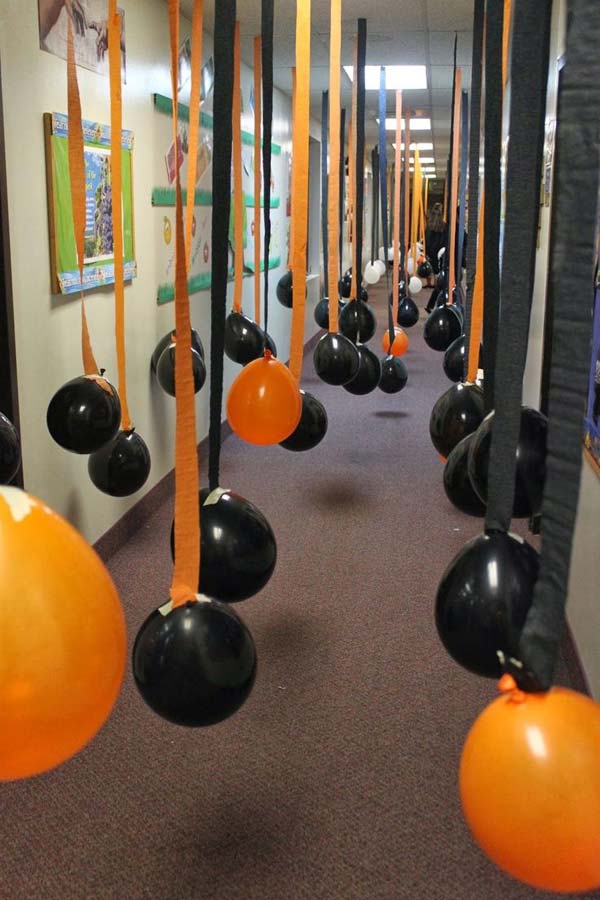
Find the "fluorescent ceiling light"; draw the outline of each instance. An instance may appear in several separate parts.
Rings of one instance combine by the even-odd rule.
[[[386,89],[391,90],[408,90],[427,89],[426,65],[385,65],[386,75]],[[365,90],[379,90],[380,82],[380,66],[366,65],[365,70]],[[344,66],[344,71],[353,82],[354,66]]]
[[[433,157],[421,157],[420,160],[421,165],[424,166],[435,163],[435,158]]]
[[[417,149],[420,151],[433,151],[433,143],[429,142],[423,143],[410,143],[410,150],[413,151]],[[401,150],[405,150],[405,144],[403,141],[401,144]],[[396,148],[396,144],[394,141],[392,145],[395,150]]]
[[[411,131],[425,131],[431,129],[431,122],[430,118],[419,118],[410,118],[410,127]],[[386,131],[396,131],[396,117],[391,118],[386,118]],[[401,127],[403,131],[405,127],[405,120],[401,119]],[[376,120],[379,125],[379,117]]]

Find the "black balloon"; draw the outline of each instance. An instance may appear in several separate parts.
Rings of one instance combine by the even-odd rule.
[[[367,290],[363,287],[361,287],[360,290],[360,300],[367,303],[369,298]]]
[[[338,287],[341,297],[348,299],[351,293],[352,283],[351,273],[346,273],[339,282]]]
[[[445,286],[446,282],[446,272],[442,269],[438,274],[436,280],[436,287],[441,290],[443,290]]]
[[[456,312],[445,303],[443,306],[436,306],[430,314],[425,323],[423,335],[425,341],[430,348],[437,351],[446,351],[452,342],[456,340],[460,335],[462,331],[462,324]]]
[[[449,379],[454,382],[462,381],[464,374],[464,369],[468,347],[468,341],[467,336],[463,334],[450,345],[445,353],[443,363],[444,372]],[[480,346],[479,363],[481,365],[481,348]]]
[[[200,493],[201,562],[199,592],[222,601],[234,603],[247,599],[260,591],[268,582],[274,570],[277,557],[277,546],[271,527],[262,512],[248,500],[230,491],[211,492],[203,488]],[[174,533],[171,529],[171,550],[174,554]]]
[[[145,483],[150,473],[151,463],[150,455],[146,444],[134,429],[127,431],[119,431],[116,437],[88,457],[88,472],[93,483],[99,490],[111,496],[119,497],[128,496],[138,491]]]
[[[319,301],[314,310],[314,318],[317,325],[324,329],[329,329],[329,299],[326,297]],[[343,307],[342,302],[338,300],[338,317]]]
[[[498,651],[515,658],[519,658],[519,637],[531,604],[539,567],[538,553],[528,544],[516,536],[497,531],[491,531],[473,539],[461,550],[446,570],[438,589],[435,607],[436,626],[442,642],[449,654],[464,668],[483,676],[496,678],[502,675],[503,670],[497,655]]]
[[[334,385],[344,385],[354,378],[358,372],[360,359],[356,345],[341,333],[327,333],[320,339],[314,351],[313,358],[316,373],[325,382]]]
[[[484,417],[484,397],[482,389],[478,385],[459,383],[450,387],[437,401],[433,408],[430,419],[430,434],[434,447],[446,459],[456,445],[465,437],[475,431],[481,423]]]
[[[519,438],[516,453],[517,460],[513,509],[513,518],[527,518],[540,513],[541,509],[546,470],[547,417],[537,410],[524,406],[521,411],[521,418]],[[493,423],[495,417],[493,411],[482,422],[474,436],[469,455],[469,474],[473,487],[482,500],[487,500],[487,484]]]
[[[370,307],[362,300],[352,301],[346,304],[340,314],[339,321],[340,332],[355,343],[365,343],[372,339],[375,333],[377,325],[376,318]]]
[[[469,448],[475,435],[473,432],[461,440],[450,453],[444,468],[443,481],[445,491],[448,498],[453,505],[463,513],[476,517],[484,517],[486,507],[473,488],[468,474],[468,462]]]
[[[231,360],[244,366],[254,360],[263,356],[265,348],[265,332],[260,326],[243,314],[233,311],[227,317],[225,325],[225,353]],[[270,350],[273,356],[277,356],[276,346],[270,335],[266,335],[266,349]]]
[[[5,485],[10,483],[18,472],[21,464],[21,457],[20,442],[17,430],[11,421],[2,413],[0,413],[0,484]]]
[[[300,421],[294,432],[279,445],[286,449],[299,452],[312,449],[320,443],[325,436],[328,426],[328,418],[325,408],[321,402],[310,393],[300,390],[302,398],[302,411]]]
[[[177,344],[173,343],[168,345],[159,358],[156,369],[156,374],[158,382],[166,393],[173,397],[176,395],[175,380],[175,365]],[[206,380],[206,368],[205,361],[195,349],[191,348],[191,354],[194,388],[196,394],[203,386]]]
[[[379,387],[384,393],[393,394],[400,392],[406,386],[408,379],[408,373],[405,364],[401,358],[389,355],[381,361],[381,375]]]
[[[153,352],[151,359],[151,368],[155,373],[159,358],[163,352],[170,344],[174,342],[173,339],[176,335],[175,329],[170,329],[158,342]],[[192,348],[196,350],[203,359],[205,358],[204,348],[198,333],[195,329],[191,329],[191,342]]]
[[[433,269],[431,264],[428,259],[418,266],[417,273],[419,277],[424,278],[429,278],[433,273]]]
[[[280,279],[277,285],[276,292],[277,298],[282,305],[291,309],[293,305],[293,280],[292,271],[288,270]]]
[[[96,451],[114,437],[118,431],[121,419],[121,407],[116,389],[101,375],[79,376],[69,381],[56,392],[50,402],[47,412],[47,425],[52,438],[62,447],[72,452],[86,454]]]
[[[240,708],[251,692],[256,674],[256,649],[248,628],[230,607],[215,600],[203,598],[196,602],[189,602],[168,611],[155,610],[142,625],[135,639],[132,658],[134,680],[143,699],[154,712],[172,723],[190,727],[209,726],[225,720]]]
[[[345,390],[354,395],[364,395],[369,393],[377,388],[381,379],[381,363],[378,357],[368,346],[363,344],[357,347],[360,359],[358,374],[349,382],[343,386]]]
[[[419,321],[419,310],[417,304],[409,295],[400,300],[398,307],[397,324],[406,328],[414,326]]]

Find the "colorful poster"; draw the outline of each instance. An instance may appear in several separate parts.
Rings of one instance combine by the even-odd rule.
[[[108,77],[108,0],[71,0],[73,22],[75,59],[78,65]],[[38,0],[39,34],[40,48],[63,59],[67,58],[67,27],[68,17],[66,0]],[[122,75],[124,82],[126,73],[125,16],[123,9],[119,8],[118,12],[121,18],[121,41]]]
[[[586,449],[600,475],[600,252],[597,266],[593,326],[593,334],[588,396],[585,424],[585,436],[584,440]]]

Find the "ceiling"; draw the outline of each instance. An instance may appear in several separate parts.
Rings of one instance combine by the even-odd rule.
[[[431,119],[432,132],[419,132],[414,139],[434,143],[433,153],[427,152],[425,156],[435,156],[436,176],[444,177],[449,149],[454,37],[458,35],[457,61],[462,70],[463,87],[469,90],[471,71],[473,0],[373,0],[367,19],[367,64],[424,64],[427,68],[427,90],[403,91],[403,104]],[[330,10],[330,0],[312,0],[311,83],[311,114],[320,121],[322,91],[328,89]],[[291,94],[291,71],[295,58],[295,3],[288,0],[275,0],[274,79],[276,86]],[[260,32],[260,0],[237,0],[237,15],[240,22],[242,41],[242,58],[251,66],[253,57],[253,37]],[[365,15],[365,0],[343,0],[342,65],[352,65],[357,18]],[[377,91],[368,91],[366,97],[366,135],[368,147],[377,141]],[[342,105],[351,108],[351,81],[342,71]],[[213,30],[215,0],[206,0],[205,5],[205,24],[209,31]],[[388,115],[394,115],[395,105],[394,92],[388,91]],[[190,17],[193,0],[181,0],[182,12]]]

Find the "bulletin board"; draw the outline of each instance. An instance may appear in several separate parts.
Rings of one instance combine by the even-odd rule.
[[[45,113],[44,120],[50,249],[51,289],[53,293],[69,294],[79,292],[81,287],[73,222],[68,154],[68,116],[58,113]],[[86,190],[86,220],[83,289],[87,290],[114,283],[114,269],[110,159],[110,127],[83,119]],[[124,277],[127,282],[136,276],[132,183],[133,171],[133,132],[122,131],[123,229],[124,251]]]
[[[154,93],[153,102],[155,114],[154,145],[157,149],[154,185],[150,196],[155,218],[155,250],[162,279],[157,285],[156,301],[159,305],[174,300],[175,190],[176,167],[179,166],[184,206],[187,201],[187,184],[189,117],[189,107],[182,96],[178,104],[178,133],[176,144],[173,139],[171,98]],[[199,143],[188,291],[190,295],[210,290],[211,274],[212,167],[213,137],[211,63],[210,59],[203,69]],[[242,177],[245,202],[243,232],[244,277],[252,277],[254,272],[254,140],[253,132],[254,111],[252,78],[244,71],[242,79]],[[269,269],[275,269],[282,265],[283,236],[287,234],[286,205],[285,200],[288,190],[288,160],[280,145],[272,143],[271,215],[272,229]],[[233,277],[234,242],[233,233],[233,204],[230,205],[230,278]],[[263,230],[261,213],[261,235]]]

